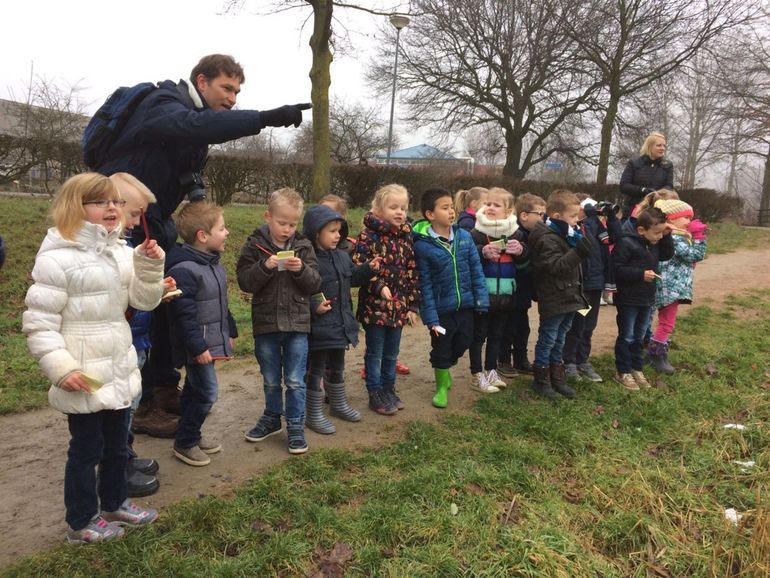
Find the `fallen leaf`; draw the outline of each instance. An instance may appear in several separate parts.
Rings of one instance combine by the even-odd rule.
[[[739,410],[736,414],[736,422],[740,422],[745,420],[749,415],[749,410],[745,409],[741,409],[743,410]]]
[[[718,372],[718,368],[712,363],[708,363],[705,367],[706,372],[709,376],[713,376],[717,374]]]
[[[568,502],[573,504],[577,504],[583,502],[585,497],[585,493],[582,489],[578,488],[570,488],[561,493],[564,500]]]
[[[476,484],[472,483],[465,485],[465,491],[471,494],[478,495],[484,495],[485,493],[484,489],[480,486]]]
[[[256,519],[250,524],[250,529],[257,533],[273,534],[273,527],[269,524],[260,519]]]
[[[659,446],[653,446],[647,449],[648,456],[649,455],[655,457],[659,456],[661,449]]]
[[[620,422],[616,419],[614,419],[611,424],[613,429],[618,429],[620,426]]]
[[[451,503],[450,508],[450,512],[452,516],[455,516],[459,513],[459,509],[456,503]]]
[[[345,564],[354,557],[352,549],[348,544],[342,543],[337,543],[327,552],[322,552],[317,553],[318,567],[309,574],[312,578],[342,578],[345,574]]]
[[[601,434],[604,439],[610,439],[611,435],[610,432],[606,431],[603,431]]]
[[[595,416],[600,416],[604,414],[605,410],[604,406],[600,405],[599,405],[592,411],[592,415]]]

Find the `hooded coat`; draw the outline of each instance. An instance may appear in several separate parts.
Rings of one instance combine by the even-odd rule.
[[[163,291],[163,259],[151,259],[142,254],[138,248],[131,250],[121,238],[119,229],[109,232],[102,226],[86,222],[73,240],[64,239],[55,228],[50,228],[37,254],[32,274],[33,284],[28,290],[25,301],[27,309],[23,314],[22,329],[27,338],[28,347],[51,384],[48,395],[50,405],[63,413],[78,414],[127,408],[141,391],[141,378],[131,332],[125,313],[129,306],[146,311],[154,309],[160,302]],[[66,391],[58,387],[62,380],[75,371],[83,372],[103,385],[92,393]]]

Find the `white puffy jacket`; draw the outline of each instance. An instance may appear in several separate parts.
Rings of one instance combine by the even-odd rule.
[[[130,328],[124,314],[128,306],[147,311],[154,309],[159,303],[163,292],[164,259],[151,259],[126,245],[118,230],[108,233],[104,227],[86,222],[74,241],[63,239],[56,228],[50,228],[38,252],[32,274],[34,283],[25,295],[27,309],[23,314],[23,331],[26,335],[29,349],[52,384],[49,390],[49,404],[63,413],[89,413],[126,408],[141,390],[141,379]],[[83,371],[104,385],[94,393],[69,392],[59,388],[58,384],[73,371]]]

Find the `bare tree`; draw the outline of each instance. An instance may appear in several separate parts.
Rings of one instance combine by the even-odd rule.
[[[746,21],[754,11],[752,3],[735,0],[670,0],[663,2],[651,2],[647,0],[594,0],[586,3],[576,3],[578,11],[574,18],[567,21],[573,37],[578,43],[583,56],[597,67],[602,79],[604,98],[597,180],[601,184],[606,184],[612,138],[621,100],[665,77],[691,58],[705,45],[720,34]],[[582,25],[587,19],[596,24],[592,29]]]
[[[505,149],[505,143],[502,132],[499,125],[491,123],[487,125],[478,125],[468,128],[464,133],[467,155],[473,158],[478,165],[498,165],[504,158],[502,154]]]
[[[410,111],[408,119],[416,124],[432,123],[445,132],[459,132],[475,125],[499,126],[506,144],[505,175],[523,178],[531,167],[549,157],[557,149],[545,144],[567,117],[590,110],[600,83],[579,59],[575,41],[567,35],[565,22],[576,17],[576,4],[567,0],[543,0],[536,2],[521,0],[415,0],[415,9],[421,14],[402,36],[398,81]],[[392,71],[388,65],[373,65],[368,78],[378,89],[385,91],[392,80]],[[378,62],[392,62],[392,43],[383,43]]]

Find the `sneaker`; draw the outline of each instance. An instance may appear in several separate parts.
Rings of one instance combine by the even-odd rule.
[[[290,454],[296,455],[306,453],[308,450],[308,445],[305,439],[303,425],[297,426],[287,426],[288,442],[288,450]]]
[[[521,360],[514,360],[513,367],[520,373],[528,374],[530,375],[534,375],[534,367],[526,358]]]
[[[199,441],[198,446],[204,453],[209,454],[214,454],[220,452],[222,448],[221,444],[212,439],[202,436]]]
[[[597,373],[590,363],[585,363],[577,365],[577,370],[580,375],[589,381],[598,383],[603,382],[603,378]]]
[[[498,388],[498,390],[506,388],[507,386],[506,382],[501,379],[495,368],[487,372],[486,377],[486,381],[490,386]]]
[[[410,368],[404,364],[399,360],[397,360],[395,370],[397,374],[404,375],[409,375],[410,373]]]
[[[199,446],[194,446],[190,448],[181,448],[175,445],[173,447],[173,455],[183,462],[191,466],[202,467],[210,464],[211,460],[206,453],[202,452]]]
[[[405,406],[404,402],[400,398],[396,392],[395,387],[391,388],[387,388],[383,387],[383,391],[392,405],[398,410],[404,410]]]
[[[518,372],[510,362],[498,362],[497,371],[500,376],[508,378],[515,378],[519,376]]]
[[[369,390],[369,408],[373,411],[381,415],[391,416],[399,412],[397,408],[392,402],[385,392],[381,389]]]
[[[651,385],[644,375],[642,371],[632,370],[631,374],[637,385],[641,388],[651,388]]]
[[[631,373],[625,373],[621,374],[615,374],[615,381],[620,384],[624,386],[628,390],[635,391],[639,391],[639,386]]]
[[[477,391],[484,393],[494,393],[499,392],[499,388],[488,383],[486,376],[483,372],[480,372],[472,375],[470,386],[471,389]]]
[[[565,375],[566,379],[570,381],[576,381],[580,379],[580,375],[578,371],[577,365],[573,363],[565,363],[564,365]]]
[[[89,523],[88,525],[80,530],[73,530],[67,533],[67,541],[70,543],[80,543],[103,542],[122,538],[125,534],[125,530],[116,524],[111,523],[104,519],[102,515],[97,514]]]
[[[105,521],[120,526],[129,526],[134,527],[148,525],[155,521],[158,517],[158,513],[155,509],[143,508],[138,506],[130,500],[126,499],[117,511],[111,512],[102,511],[101,515]]]
[[[245,439],[250,442],[260,442],[269,437],[281,433],[283,430],[281,423],[280,417],[273,417],[263,414],[259,419],[255,426],[245,434]]]

